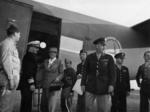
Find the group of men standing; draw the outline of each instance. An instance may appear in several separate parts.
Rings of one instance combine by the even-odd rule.
[[[81,63],[77,65],[77,72],[75,72],[70,66],[72,62],[69,60],[65,60],[66,67],[67,69],[63,70],[63,65],[61,61],[57,57],[58,50],[55,46],[48,49],[48,53],[49,57],[45,59],[41,67],[42,69],[42,80],[41,84],[43,91],[42,95],[41,108],[41,112],[55,112],[57,108],[57,99],[60,95],[60,88],[53,88],[52,90],[53,85],[57,85],[62,81],[70,81],[71,77],[75,80],[75,78],[69,74],[73,74],[77,76],[77,80],[81,78],[81,88],[83,92],[83,95],[78,95],[77,112],[93,112],[93,107],[96,102],[96,107],[97,112],[127,112],[127,107],[126,96],[130,93],[129,71],[127,67],[123,66],[123,62],[126,54],[122,52],[115,55],[116,64],[111,55],[104,53],[105,47],[105,38],[101,37],[93,42],[95,46],[96,51],[88,55],[84,49],[80,51],[80,55]],[[0,93],[0,112],[12,112],[13,106],[10,106],[10,102],[12,101],[12,94],[17,88],[21,90],[21,112],[31,112],[32,108],[32,95],[37,85],[35,79],[37,72],[38,66],[36,56],[40,48],[40,41],[28,42],[27,52],[24,57],[22,62],[22,66],[21,79],[20,78],[20,73],[21,65],[17,50],[16,45],[20,37],[20,33],[17,27],[11,25],[7,30],[7,38],[1,42],[0,47]],[[148,112],[148,101],[150,97],[150,51],[146,51],[144,55],[145,63],[139,67],[136,79],[139,87],[141,87],[140,96],[141,103],[140,104],[140,112]],[[68,87],[72,86],[75,81],[67,83],[64,87],[64,93],[68,92]],[[142,82],[141,83],[140,78],[143,78]],[[64,71],[66,77],[64,79]],[[69,92],[73,89],[69,88]],[[65,103],[64,99],[61,101]]]

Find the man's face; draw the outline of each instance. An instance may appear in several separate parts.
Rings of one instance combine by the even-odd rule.
[[[21,36],[20,37],[20,32],[16,32],[14,33],[15,41],[19,41],[19,40]]]
[[[99,43],[95,45],[96,47],[96,51],[100,53],[102,53],[104,51],[105,47],[106,46],[100,43]]]
[[[149,61],[150,61],[150,53],[146,53],[144,57],[144,58],[146,62]]]
[[[49,52],[49,57],[52,59],[56,57],[57,56],[57,52]]]
[[[37,54],[39,50],[39,48],[34,46],[30,46],[29,51],[35,54]]]
[[[80,53],[80,57],[81,61],[84,61],[86,59],[87,55],[87,53]]]
[[[124,58],[117,58],[116,61],[117,64],[121,64],[122,65],[124,61]]]

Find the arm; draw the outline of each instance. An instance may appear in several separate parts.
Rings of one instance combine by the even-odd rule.
[[[89,58],[88,55],[84,64],[84,67],[83,68],[85,72],[82,74],[81,86],[85,86],[86,85],[87,75],[88,71],[88,67],[89,61],[88,62]]]
[[[33,62],[31,61],[33,60],[29,60],[29,56],[25,55],[23,59],[22,67],[23,75],[22,73],[22,77],[26,82],[27,80],[28,85],[30,86],[30,90],[33,91],[35,90],[35,83],[36,83],[35,79],[37,71],[37,65]]]
[[[62,80],[64,75],[63,76],[63,71],[64,71],[62,62],[59,60],[58,72],[59,74],[56,79],[57,80],[59,81]]]
[[[110,93],[112,96],[114,89],[114,88],[116,81],[117,75],[116,77],[115,65],[114,61],[112,57],[110,57],[108,68],[109,70],[109,80],[108,93]]]
[[[140,79],[142,76],[142,67],[141,65],[138,69],[138,70],[136,77],[136,81],[139,88],[141,85]]]
[[[9,46],[8,44],[8,46],[3,44],[1,47],[1,56],[2,64],[4,71],[5,71],[9,81],[13,80],[13,69],[12,60],[12,56],[11,52],[12,52]]]
[[[80,64],[77,65],[77,70],[76,74],[77,78],[78,79],[82,78],[82,75],[80,73]]]
[[[127,91],[130,92],[130,77],[128,67],[127,69],[127,76],[126,80],[127,84]]]
[[[116,81],[116,77],[115,64],[113,58],[111,57],[109,61],[109,69],[108,67],[109,71],[109,85],[114,86]]]

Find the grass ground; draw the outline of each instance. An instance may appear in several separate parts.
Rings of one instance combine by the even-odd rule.
[[[128,108],[127,109],[128,111],[126,112],[139,112],[139,91],[133,91],[129,94],[131,95],[127,97],[127,104]],[[20,102],[20,92],[19,91],[15,94],[14,95],[14,103],[16,104],[14,110],[15,108],[15,112],[19,112]],[[37,107],[35,104],[33,107],[33,111],[36,112],[37,112]],[[73,106],[74,110],[73,108],[74,112],[75,112],[76,103],[75,105],[75,102]],[[57,107],[57,112],[61,112],[59,107],[58,109]]]

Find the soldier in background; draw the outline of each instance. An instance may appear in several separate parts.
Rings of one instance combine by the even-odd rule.
[[[83,49],[81,50],[80,51],[80,56],[81,64],[80,62],[77,66],[77,70],[76,75],[77,73],[77,79],[81,79],[80,78],[82,79],[82,75],[83,75],[85,71],[84,66],[85,61],[87,56],[87,51]],[[75,112],[85,112],[85,93],[82,94],[84,95],[79,95],[78,93],[77,107],[77,111]]]
[[[127,103],[126,98],[128,94],[129,96],[130,89],[130,85],[129,72],[127,67],[125,66],[123,66],[124,59],[125,57],[125,53],[121,52],[122,53],[119,53],[115,55],[116,63],[116,73],[117,77],[116,84],[114,89],[114,93],[112,97],[112,103],[111,112],[127,112]]]
[[[21,91],[21,107],[20,112],[31,112],[32,110],[32,95],[35,89],[35,79],[37,71],[37,59],[36,61],[37,54],[39,50],[40,45],[40,41],[31,41],[30,43],[29,41],[27,48],[27,52],[24,57],[23,59],[22,66],[22,72],[20,81],[18,89],[22,90]]]
[[[16,45],[20,38],[20,34],[19,30],[16,26],[12,25],[11,24],[7,30],[7,35],[6,39],[1,42],[0,47],[0,93],[0,112],[13,112],[13,108],[14,104],[13,100],[13,96],[12,96],[18,86],[18,85],[20,78],[20,68],[21,68],[20,64],[20,60],[18,55],[18,51],[16,47]]]
[[[139,88],[140,86],[140,112],[149,112],[149,108],[150,92],[150,51],[146,51],[144,54],[144,60],[145,60],[144,64],[143,64],[139,66],[136,78],[137,84]],[[140,80],[141,79],[143,80]]]

